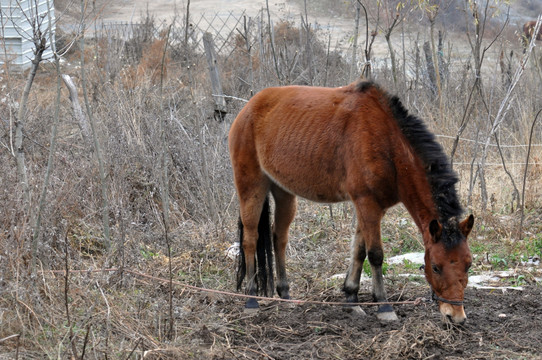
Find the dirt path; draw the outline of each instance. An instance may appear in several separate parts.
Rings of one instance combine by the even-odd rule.
[[[150,2],[147,0],[122,0],[104,8],[103,19],[106,21],[138,21],[148,11],[160,20],[171,20],[175,15],[176,9],[180,16],[184,16],[186,5],[186,1],[164,0]],[[217,15],[226,17],[229,12],[241,13],[245,10],[248,16],[256,16],[260,10],[266,6],[266,1],[242,0],[197,0],[190,3],[190,12],[193,17],[198,17],[204,14],[211,16]],[[271,12],[276,16],[292,14],[298,14],[299,10],[295,5],[284,2],[279,3],[274,1],[269,4]]]
[[[158,21],[171,22],[175,17],[184,18],[186,9],[186,1],[162,0],[151,2],[147,0],[119,1],[111,5],[105,0],[96,0],[96,7],[100,12],[102,22],[137,22],[146,16],[147,11]],[[197,0],[190,3],[190,16],[192,21],[197,23],[203,15],[210,20],[216,17],[221,19],[231,27],[235,26],[234,19],[229,18],[230,13],[238,16],[244,12],[248,17],[257,17],[262,9],[266,9],[266,0]],[[350,39],[352,35],[354,24],[352,19],[322,15],[314,16],[309,14],[309,21],[312,27],[322,29],[319,34],[325,42],[331,35],[331,47],[346,50],[351,46]],[[272,18],[299,23],[300,15],[303,11],[296,4],[290,1],[270,1],[269,7]],[[378,40],[375,44],[375,53],[385,53],[387,49],[383,41]]]

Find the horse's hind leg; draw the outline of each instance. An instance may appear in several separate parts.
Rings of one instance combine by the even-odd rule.
[[[285,260],[286,247],[288,242],[288,235],[289,227],[294,218],[296,210],[296,201],[295,196],[285,191],[276,185],[273,185],[271,189],[275,202],[275,220],[273,232],[273,240],[275,255],[277,279],[277,292],[282,299],[290,299],[288,281],[286,273]]]
[[[262,175],[259,181],[254,181],[250,186],[246,183],[237,185],[240,202],[240,213],[243,226],[243,230],[242,249],[244,253],[246,274],[247,283],[246,284],[246,293],[249,295],[257,295],[256,270],[255,256],[259,234],[258,227],[262,213],[263,206],[269,189],[269,180]],[[244,308],[251,309],[259,307],[257,300],[253,298],[248,298]],[[266,284],[261,284],[261,286],[266,286]]]

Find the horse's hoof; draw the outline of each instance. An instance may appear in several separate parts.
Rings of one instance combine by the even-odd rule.
[[[384,312],[382,313],[377,313],[377,319],[383,322],[394,322],[399,320],[395,312]]]
[[[367,315],[365,311],[359,306],[353,306],[351,307],[352,313],[352,315],[357,316],[363,317]]]
[[[290,299],[289,291],[289,287],[287,286],[277,286],[276,290],[277,292],[277,293],[281,299]]]
[[[350,313],[355,316],[365,316],[367,315],[365,311],[358,305],[353,305],[359,302],[358,301],[357,295],[353,296],[347,297],[347,303],[353,303],[350,305],[344,305],[343,308],[346,312]]]
[[[280,303],[283,308],[292,309],[296,307],[296,303],[292,301],[285,301]],[[281,296],[281,299],[285,300],[289,300],[292,298],[288,295],[284,296]]]
[[[259,308],[259,305],[256,299],[252,298],[250,298],[246,301],[245,306],[245,312],[252,310],[256,310],[256,312]]]
[[[260,309],[258,308],[247,308],[245,307],[243,311],[244,314],[249,314],[247,315],[254,314],[258,313]]]
[[[398,318],[394,311],[392,306],[388,304],[389,305],[384,305],[380,306],[377,312],[377,317],[380,321],[387,322],[398,321]]]

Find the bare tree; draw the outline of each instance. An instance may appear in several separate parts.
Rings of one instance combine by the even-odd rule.
[[[56,92],[55,104],[54,119],[51,131],[49,152],[46,170],[42,186],[42,189],[39,200],[35,223],[33,226],[32,251],[32,261],[31,270],[33,274],[35,271],[35,264],[37,255],[38,243],[41,225],[41,218],[46,201],[47,191],[49,185],[49,181],[53,168],[57,134],[59,120],[61,85],[61,80],[60,61],[56,51],[55,45],[52,32],[48,31],[47,33],[53,54],[55,67],[57,75]],[[51,23],[51,9],[48,3],[48,11],[49,23]]]
[[[389,23],[384,31],[384,36],[386,40],[388,46],[392,71],[393,80],[394,82],[394,86],[397,86],[397,67],[395,53],[391,40],[391,35],[396,26],[403,20],[400,17],[400,13],[398,10],[392,18],[391,23]],[[389,9],[388,8],[386,12],[388,20],[390,18]]]
[[[493,10],[491,4],[492,0],[487,0],[480,7],[476,1],[465,0],[465,11],[467,34],[474,61],[474,82],[470,92],[458,133],[453,146],[451,158],[453,159],[457,145],[458,139],[467,126],[469,117],[476,108],[475,104],[481,104],[487,115],[489,122],[488,127],[488,131],[485,136],[482,145],[482,157],[477,163],[477,170],[472,174],[476,173],[480,180],[482,204],[482,209],[486,208],[488,198],[485,180],[485,168],[490,140],[495,136],[499,127],[509,109],[509,101],[515,86],[519,80],[523,71],[513,76],[520,76],[511,81],[511,85],[508,90],[503,100],[496,116],[493,116],[485,100],[484,88],[482,80],[482,65],[484,61],[486,52],[490,49],[499,37],[508,23],[509,18],[508,15],[499,32],[483,47],[485,30]],[[475,183],[475,177],[471,177],[469,194],[471,194]],[[468,19],[470,14],[473,19]],[[472,28],[474,33],[469,30]]]
[[[27,114],[27,105],[30,92],[44,54],[49,45],[47,40],[53,24],[49,22],[47,17],[43,17],[38,14],[38,6],[37,2],[30,1],[28,9],[24,8],[20,2],[15,3],[17,10],[21,13],[22,17],[26,23],[30,24],[30,32],[17,28],[19,35],[23,38],[33,43],[33,57],[31,61],[31,67],[26,80],[25,86],[21,95],[19,103],[19,108],[14,122],[15,128],[14,143],[14,147],[18,178],[23,190],[23,197],[26,212],[30,213],[30,189],[25,160],[24,144],[23,143],[25,122]],[[3,24],[5,19],[12,17],[12,13],[5,13],[0,9]]]
[[[393,81],[395,88],[397,85],[397,59],[392,40],[392,33],[405,19],[411,4],[409,1],[404,1],[394,2],[387,0],[385,1],[378,1],[377,3],[376,26],[382,30],[388,48]],[[382,21],[380,23],[380,13],[383,12]]]
[[[437,55],[437,49],[435,45],[435,23],[439,10],[439,4],[434,4],[426,8],[426,10],[430,24],[430,39],[432,56],[436,86],[437,93],[439,106],[439,113],[442,121],[443,113],[442,90],[442,86],[440,73],[439,62]]]
[[[249,77],[248,80],[250,96],[254,96],[254,73],[253,69],[252,50],[252,45],[250,41],[250,32],[249,30],[251,26],[251,20],[249,17],[247,23],[247,18],[245,15],[243,18],[243,29],[242,33],[238,28],[237,30],[244,41],[247,55],[248,63],[248,72]]]
[[[306,45],[305,54],[307,58],[307,67],[309,74],[309,84],[313,86],[314,74],[315,76],[314,66],[312,45],[313,41],[312,40],[312,32],[311,25],[308,20],[307,1],[308,0],[304,0],[304,7],[305,17],[301,16],[301,22],[306,34]]]
[[[109,250],[111,245],[110,238],[109,215],[109,210],[108,189],[104,161],[95,123],[87,92],[87,84],[85,66],[85,41],[84,36],[81,36],[81,74],[83,94],[93,140],[94,149],[96,154],[101,182],[102,198],[102,219],[104,240],[104,244],[107,250]],[[84,17],[86,6],[86,0],[81,0],[81,27],[84,31],[85,26]]]
[[[278,81],[282,83],[282,77],[278,67],[278,63],[276,54],[275,49],[274,38],[272,28],[271,16],[269,8],[269,2],[270,1],[266,0],[266,5],[268,18],[268,22],[267,26],[268,32],[270,38],[270,42],[273,59],[273,61],[275,68],[276,73]]]
[[[350,66],[349,79],[350,82],[353,81],[354,68],[356,67],[357,59],[358,36],[359,34],[359,24],[360,16],[361,4],[358,0],[355,5],[356,12],[354,34],[353,41],[352,58]]]
[[[371,33],[371,37],[369,41],[369,26],[367,9],[361,1],[362,0],[357,0],[358,4],[360,5],[364,12],[366,25],[365,28],[366,32],[365,41],[365,50],[364,48],[365,62],[361,72],[361,76],[368,79],[372,78],[371,61],[371,56],[372,46],[375,40],[377,33],[377,29],[379,21],[378,14],[377,17],[375,29]]]

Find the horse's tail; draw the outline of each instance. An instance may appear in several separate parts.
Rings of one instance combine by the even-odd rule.
[[[256,277],[255,281],[257,286],[258,292],[267,296],[273,295],[274,288],[273,273],[273,260],[272,239],[270,221],[270,213],[269,198],[266,197],[262,210],[258,226],[258,238],[255,258],[257,269]],[[246,262],[243,247],[243,223],[239,217],[239,237],[240,249],[237,276],[237,290],[240,290],[246,274]]]

